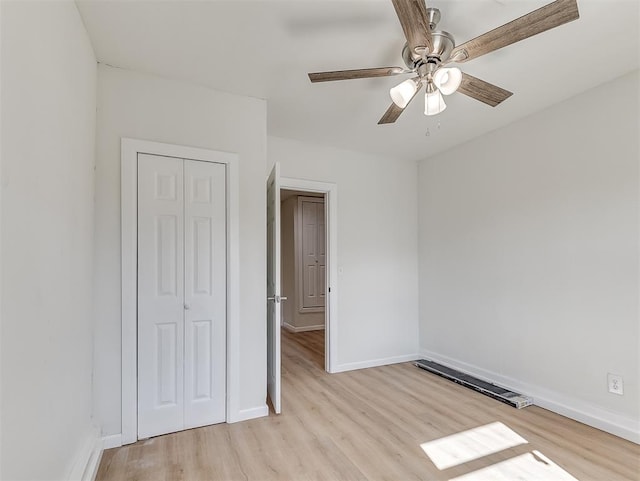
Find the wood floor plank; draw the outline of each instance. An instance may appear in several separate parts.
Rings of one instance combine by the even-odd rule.
[[[234,424],[223,424],[180,432],[105,451],[97,477],[98,481],[134,481],[331,480],[361,481],[368,480],[448,480],[520,458],[536,450],[579,481],[638,481],[640,470],[640,446],[535,406],[518,410],[419,369],[407,363],[330,375],[324,372],[324,331],[293,333],[282,330],[282,414]],[[527,443],[507,448],[439,471],[421,448],[421,444],[483,426],[499,422],[525,439]]]

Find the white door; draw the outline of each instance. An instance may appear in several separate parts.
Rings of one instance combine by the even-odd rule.
[[[223,421],[225,414],[226,272],[225,169],[224,165],[143,154],[138,155],[138,439]]]
[[[280,197],[279,174],[279,163],[276,163],[273,168],[267,181],[267,370],[268,394],[276,413],[281,413],[281,374],[280,343],[281,309],[280,303],[283,298],[280,297]]]
[[[185,344],[184,391],[185,407],[184,428],[191,428],[225,421],[226,353],[226,219],[225,168],[223,164],[185,160],[184,167],[185,221],[185,253],[184,300]]]
[[[324,209],[324,200],[319,198],[303,197],[298,197],[298,206],[301,229],[301,235],[299,288],[302,296],[301,308],[307,311],[322,311],[325,304],[325,278],[326,274],[325,261],[325,232]]]
[[[178,430],[184,425],[183,377],[184,338],[183,233],[184,204],[183,193],[183,161],[172,158],[139,154],[138,159],[138,437],[143,438]]]

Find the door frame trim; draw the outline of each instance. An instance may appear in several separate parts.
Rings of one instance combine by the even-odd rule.
[[[237,154],[192,147],[128,138],[121,138],[121,301],[121,362],[121,415],[122,445],[138,441],[137,434],[137,158],[139,153],[226,164],[227,238],[226,268],[227,288],[226,340],[227,345],[226,362],[226,422],[234,422],[241,419],[239,404],[239,370],[240,360],[239,337],[239,315],[240,299],[239,276],[239,164]]]
[[[325,193],[325,202],[326,254],[328,258],[328,265],[325,288],[325,334],[327,342],[325,340],[325,370],[330,373],[335,373],[338,365],[338,294],[337,235],[338,213],[337,184],[331,183],[285,177],[280,177],[280,189],[319,193]]]

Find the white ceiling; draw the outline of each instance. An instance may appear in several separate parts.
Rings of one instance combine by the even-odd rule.
[[[457,93],[446,98],[448,109],[437,117],[424,117],[422,102],[416,98],[395,124],[380,126],[376,123],[390,104],[388,90],[405,77],[357,80],[310,84],[307,72],[388,66],[403,66],[400,54],[405,39],[390,0],[200,1],[133,1],[77,0],[79,8],[99,61],[107,64],[200,84],[227,92],[268,99],[268,134],[403,159],[421,159],[442,151],[638,68],[640,63],[639,0],[578,0],[580,19],[461,65],[465,72],[514,92],[513,96],[495,109]],[[451,32],[459,44],[544,5],[551,0],[428,0],[428,5],[440,8],[443,17],[437,28]],[[594,95],[594,102],[601,102],[603,97]]]

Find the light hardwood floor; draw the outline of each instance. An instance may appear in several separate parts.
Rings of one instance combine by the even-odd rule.
[[[640,446],[536,407],[517,410],[419,369],[408,363],[330,375],[324,373],[324,337],[322,331],[293,334],[283,331],[282,381],[283,385],[283,414],[234,424],[222,424],[154,438],[128,446],[105,451],[97,477],[98,481],[124,480],[151,481],[280,480],[447,480],[466,475],[464,481],[533,479],[526,461],[532,459],[550,473],[540,480],[567,479],[568,474],[581,481],[639,480]],[[420,444],[496,422],[502,423],[502,430],[512,430],[528,442],[445,469],[438,469],[421,448]],[[465,437],[458,445],[473,449],[472,437]],[[517,478],[512,463],[521,464],[522,478]],[[486,469],[502,469],[502,478]]]

